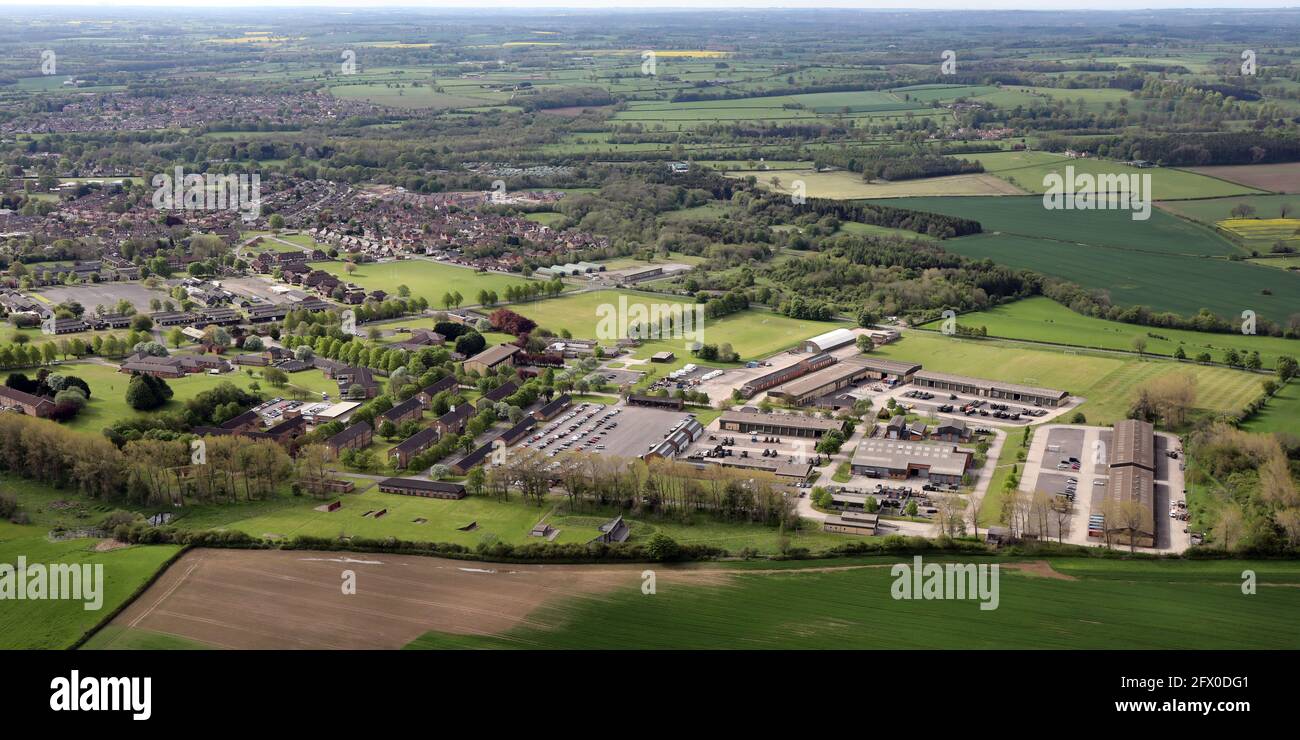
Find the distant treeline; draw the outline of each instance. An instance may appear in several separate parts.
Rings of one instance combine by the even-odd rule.
[[[982,164],[932,153],[894,149],[875,148],[871,149],[853,149],[819,152],[815,158],[818,168],[830,165],[863,174],[866,180],[880,179],[894,181],[983,172]]]
[[[1241,131],[1223,133],[1135,134],[1093,139],[1053,138],[1044,140],[1042,148],[1052,151],[1061,151],[1068,148],[1120,160],[1145,160],[1168,166],[1191,166],[1257,164],[1300,161],[1300,134],[1279,132]]]
[[[580,106],[601,106],[610,105],[616,102],[607,90],[594,87],[558,87],[543,89],[532,96],[518,96],[510,102],[530,111]]]
[[[867,203],[854,203],[810,197],[805,204],[797,207],[801,211],[809,211],[820,216],[833,216],[839,220],[908,230],[938,238],[947,238],[982,233],[982,226],[978,221],[940,214]]]

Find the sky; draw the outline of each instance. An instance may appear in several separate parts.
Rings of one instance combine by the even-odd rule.
[[[817,8],[1002,10],[1007,9],[1043,10],[1113,10],[1203,8],[1269,8],[1300,7],[1300,0],[368,0],[96,0],[92,3],[82,0],[0,0],[0,5],[46,9],[52,6],[72,6],[106,8],[154,7],[176,10],[188,8],[302,8],[323,7],[358,10],[368,8],[403,7],[471,9],[493,9],[590,8],[663,10],[667,9],[758,8],[813,9]]]

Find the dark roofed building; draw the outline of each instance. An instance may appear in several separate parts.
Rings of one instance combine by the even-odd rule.
[[[491,406],[498,402],[503,401],[518,391],[518,386],[514,381],[509,381],[488,392],[481,397],[476,404],[476,408],[481,410],[486,406]]]
[[[418,398],[413,396],[405,401],[401,402],[379,416],[380,421],[389,421],[398,426],[408,420],[418,420],[422,418],[423,406]]]
[[[436,428],[430,427],[423,429],[390,449],[389,456],[400,469],[408,466],[412,458],[426,450],[439,440],[441,436]]]
[[[413,478],[394,477],[383,480],[378,485],[379,491],[387,493],[447,499],[461,499],[465,497],[465,488],[462,484]]]
[[[0,386],[0,409],[8,410],[13,409],[34,417],[45,418],[54,410],[55,404],[47,399],[5,386]]]
[[[363,449],[371,444],[373,437],[373,429],[369,423],[362,421],[346,428],[342,431],[326,440],[325,445],[335,457],[349,449]]]
[[[539,421],[547,421],[559,414],[571,405],[571,397],[567,394],[563,394],[541,407],[531,412],[533,418]]]

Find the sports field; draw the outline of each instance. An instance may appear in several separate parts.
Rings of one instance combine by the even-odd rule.
[[[933,333],[910,331],[899,341],[880,348],[873,354],[922,363],[925,369],[1065,390],[1088,399],[1080,408],[1090,423],[1106,425],[1126,416],[1135,388],[1148,380],[1168,373],[1191,373],[1197,380],[1197,408],[1216,411],[1237,411],[1259,394],[1262,376],[1242,371],[1161,360],[1132,358],[1075,351],[1035,348],[1020,344],[991,340],[960,339]]]
[[[503,303],[505,287],[526,283],[530,280],[522,276],[488,272],[478,272],[472,269],[421,259],[359,264],[355,272],[348,274],[342,262],[334,261],[310,263],[311,267],[324,270],[336,276],[353,282],[369,291],[382,290],[396,297],[400,285],[406,285],[416,297],[424,296],[434,308],[441,308],[441,298],[447,292],[458,291],[463,295],[465,305],[476,304],[479,290],[495,290]]]
[[[1081,315],[1047,298],[1033,297],[990,309],[961,315],[957,320],[962,326],[986,327],[990,336],[1123,351],[1134,351],[1133,340],[1140,337],[1146,342],[1144,353],[1171,356],[1179,346],[1189,359],[1203,352],[1209,352],[1215,362],[1222,362],[1225,351],[1231,347],[1243,353],[1259,351],[1265,368],[1273,368],[1278,356],[1300,357],[1300,341],[1273,337],[1210,333],[1151,327],[1105,320]],[[938,329],[938,322],[933,322],[924,328]]]

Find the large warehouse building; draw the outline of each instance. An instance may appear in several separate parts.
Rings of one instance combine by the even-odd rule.
[[[805,341],[801,346],[802,351],[816,353],[827,352],[854,343],[857,335],[849,329],[839,328],[811,338]]]
[[[854,385],[865,380],[878,380],[887,379],[899,382],[906,382],[921,368],[919,364],[903,362],[879,358],[855,357],[797,379],[773,390],[769,390],[768,395],[794,405],[803,405]]]
[[[1105,517],[1105,525],[1110,536],[1121,544],[1134,544],[1144,547],[1153,547],[1156,541],[1154,495],[1155,462],[1154,451],[1154,426],[1148,422],[1137,420],[1121,420],[1114,425],[1111,443],[1110,467],[1102,513]]]
[[[831,419],[815,418],[795,414],[763,413],[755,411],[729,411],[723,412],[720,418],[720,426],[721,430],[750,434],[762,434],[793,437],[819,438],[831,430],[844,432],[845,422]]]
[[[913,381],[918,387],[1030,404],[1037,406],[1056,407],[1065,402],[1068,397],[1067,391],[987,380],[980,378],[927,371],[919,371],[914,374]]]
[[[825,353],[821,353],[811,357],[802,359],[791,365],[784,367],[748,381],[740,389],[742,396],[748,399],[760,392],[830,366],[838,362],[834,356]]]
[[[960,450],[953,444],[925,442],[912,442],[882,439],[866,439],[859,445],[852,458],[851,466],[853,474],[897,479],[926,478],[938,483],[961,484],[965,475],[973,465],[972,452]]]

